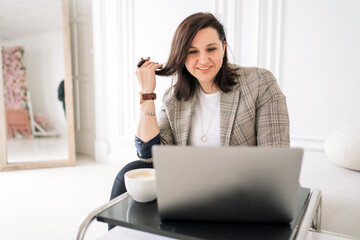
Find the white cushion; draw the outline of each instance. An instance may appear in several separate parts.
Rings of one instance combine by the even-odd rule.
[[[360,171],[360,127],[351,127],[347,128],[340,129],[332,134],[326,139],[325,146],[325,151],[328,157],[335,163],[343,167],[351,169]]]

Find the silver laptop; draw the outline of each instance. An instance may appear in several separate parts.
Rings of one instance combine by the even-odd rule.
[[[303,150],[296,148],[268,148],[246,147],[217,147],[163,146],[153,146],[152,152],[156,174],[157,202],[160,216],[162,220],[193,220],[216,221],[230,221],[278,223],[291,222],[294,213],[297,193],[299,186],[299,176],[302,162]]]

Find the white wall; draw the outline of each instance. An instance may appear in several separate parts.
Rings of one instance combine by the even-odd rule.
[[[133,141],[135,130],[138,105],[138,87],[134,72],[139,58],[151,56],[154,61],[164,63],[167,59],[173,34],[177,26],[186,16],[199,11],[213,12],[225,26],[231,53],[230,61],[246,66],[255,66],[267,68],[274,73],[287,98],[291,124],[291,144],[309,149],[323,150],[323,142],[335,129],[359,123],[360,113],[356,111],[359,99],[354,93],[359,88],[360,82],[356,79],[360,70],[357,66],[359,62],[360,50],[358,43],[360,34],[356,29],[360,28],[360,16],[356,15],[356,10],[360,8],[360,2],[353,0],[346,1],[332,0],[303,1],[297,0],[284,1],[280,0],[240,0],[186,1],[178,0],[168,1],[124,0],[120,1],[112,0],[105,1],[93,0],[95,71],[96,139],[100,139],[106,150],[96,158],[105,161],[130,161],[136,158]],[[158,78],[156,91],[159,96],[155,106],[159,109],[163,92],[169,85],[169,79]]]
[[[24,48],[24,63],[26,70],[26,78],[28,86],[28,89],[31,95],[33,110],[34,114],[41,113],[47,116],[51,119],[55,126],[56,131],[62,136],[66,136],[66,121],[63,109],[62,104],[58,99],[57,90],[60,83],[64,78],[64,64],[63,41],[63,36],[62,31],[55,31],[12,40],[3,42],[3,46],[10,46],[19,45]]]
[[[312,143],[312,147],[321,147],[327,136],[337,129],[352,125],[360,125],[360,97],[358,93],[360,89],[360,30],[360,17],[358,13],[360,9],[360,1],[354,0],[341,1],[337,0],[304,0],[300,1],[292,0],[284,2],[283,13],[283,36],[281,74],[282,88],[288,97],[288,105],[291,123],[291,134],[294,144],[302,145],[306,143]]]

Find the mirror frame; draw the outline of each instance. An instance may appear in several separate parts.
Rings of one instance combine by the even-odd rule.
[[[2,58],[0,58],[0,134],[0,171],[27,169],[42,168],[54,167],[71,166],[76,164],[75,142],[74,129],[74,116],[73,93],[72,73],[71,52],[70,29],[70,11],[69,0],[62,0],[63,26],[63,31],[65,70],[65,97],[66,117],[67,127],[68,149],[68,159],[62,160],[46,161],[42,161],[7,163],[7,143],[5,107],[4,99],[2,62]],[[1,39],[0,41],[0,47],[1,45]]]

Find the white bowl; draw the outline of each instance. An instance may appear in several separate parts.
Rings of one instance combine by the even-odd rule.
[[[156,199],[156,186],[155,169],[149,168],[140,168],[142,169],[137,169],[126,172],[124,177],[125,179],[125,186],[128,192],[133,199],[138,202],[148,202],[152,201]]]

